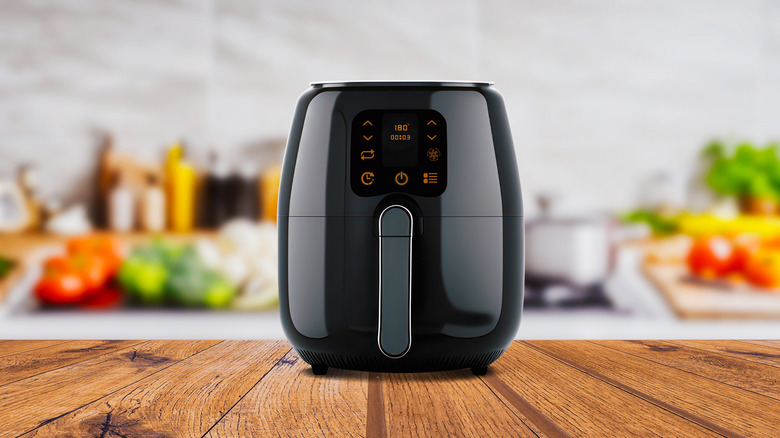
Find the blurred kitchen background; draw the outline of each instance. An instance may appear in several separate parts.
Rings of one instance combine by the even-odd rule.
[[[282,338],[276,299],[275,204],[281,158],[296,99],[311,81],[373,79],[468,79],[493,81],[504,97],[510,117],[526,205],[528,281],[524,316],[518,338],[777,338],[780,334],[780,164],[774,142],[780,137],[780,3],[767,0],[729,1],[505,1],[493,0],[381,1],[203,0],[179,1],[51,1],[7,0],[0,8],[0,338]]]

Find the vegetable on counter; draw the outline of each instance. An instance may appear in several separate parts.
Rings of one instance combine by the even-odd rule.
[[[168,261],[172,256],[170,249],[165,248],[161,242],[135,248],[121,265],[118,275],[118,282],[122,289],[137,301],[143,304],[150,305],[160,304],[164,301],[168,276]]]
[[[707,183],[711,189],[720,194],[734,196],[740,201],[741,208],[744,213],[762,215],[775,215],[778,211],[778,201],[780,201],[780,161],[777,144],[770,144],[763,148],[757,147],[747,142],[739,144],[732,148],[728,148],[721,142],[716,141],[709,144],[703,151],[703,155],[710,165],[705,177]]]
[[[0,279],[1,279],[11,272],[16,265],[16,264],[13,260],[0,256]]]
[[[111,238],[102,236],[89,236],[70,239],[66,245],[66,255],[50,257],[44,262],[42,275],[34,289],[35,294],[42,303],[49,305],[73,305],[80,304],[101,294],[115,275],[120,259],[119,245]]]
[[[197,307],[220,308],[227,306],[238,292],[237,287],[221,273],[205,265],[198,257],[194,245],[176,245],[159,239],[149,244],[136,247],[121,266],[118,278],[120,286],[136,301],[145,305],[173,304],[186,307]]]
[[[661,236],[673,234],[678,231],[678,226],[677,218],[664,215],[645,209],[638,209],[627,213],[622,216],[622,220],[627,223],[635,223],[648,225],[654,235]]]
[[[697,277],[709,280],[726,279],[733,281],[746,281],[756,287],[769,292],[777,291],[780,286],[780,243],[776,240],[767,240],[756,234],[743,233],[733,236],[716,235],[697,238],[690,247],[687,258],[687,264],[690,272]]]
[[[51,257],[44,262],[43,274],[35,288],[35,294],[41,303],[54,306],[77,306],[90,309],[102,309],[120,306],[126,297],[133,303],[143,306],[159,306],[213,308],[228,308],[243,310],[257,310],[275,307],[278,303],[276,228],[273,224],[260,224],[247,220],[237,220],[227,223],[215,238],[201,238],[191,243],[175,243],[162,237],[136,246],[123,258],[118,244],[115,240],[100,236],[81,237],[67,241],[65,255]]]

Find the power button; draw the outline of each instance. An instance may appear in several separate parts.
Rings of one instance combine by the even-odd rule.
[[[407,184],[409,180],[409,178],[407,174],[403,172],[398,172],[395,176],[395,181],[397,185],[402,186]]]

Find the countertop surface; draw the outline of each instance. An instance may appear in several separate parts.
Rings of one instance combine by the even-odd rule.
[[[44,310],[37,306],[30,292],[38,278],[42,261],[50,251],[56,250],[67,238],[40,234],[0,235],[0,253],[19,260],[21,269],[0,281],[0,339],[213,339],[279,339],[284,337],[278,310],[255,312],[155,309],[133,309],[125,308],[100,312],[87,312],[74,309]],[[640,269],[643,253],[642,245],[625,245],[618,252],[618,269],[605,285],[606,292],[615,308],[552,308],[542,309],[526,307],[517,339],[710,339],[714,338],[745,339],[763,338],[780,332],[780,319],[736,319],[684,320],[679,318],[660,293],[642,274]],[[147,240],[152,236],[144,233],[115,235],[128,245]],[[192,240],[193,235],[165,234],[166,239],[182,241]],[[214,233],[200,232],[193,236],[208,237]]]
[[[780,436],[780,341],[517,341],[482,377],[473,376],[468,370],[433,373],[401,374],[371,373],[330,369],[328,376],[315,376],[286,341],[0,341],[0,436],[91,436],[110,437],[161,436],[562,436]]]

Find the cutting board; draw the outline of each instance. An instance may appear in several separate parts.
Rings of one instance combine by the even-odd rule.
[[[731,285],[725,283],[697,281],[691,278],[685,265],[677,263],[664,263],[645,261],[642,265],[642,272],[661,292],[678,317],[685,319],[780,319],[780,291],[766,292],[743,284]]]

